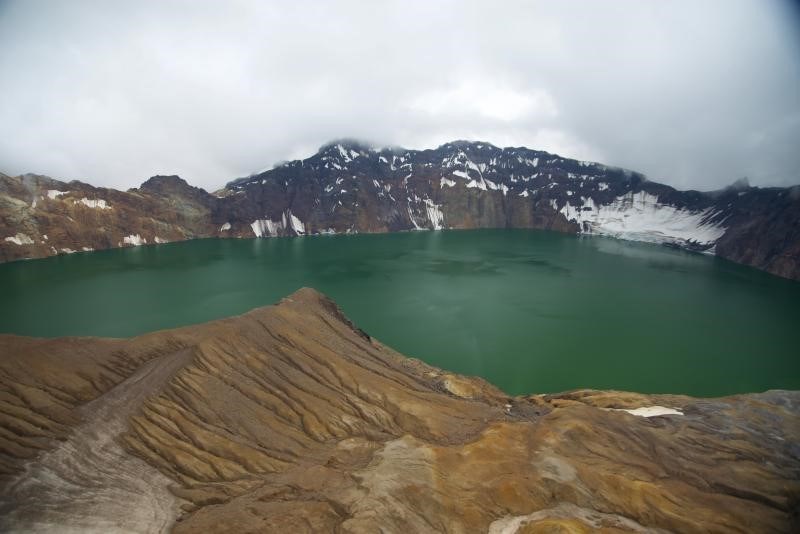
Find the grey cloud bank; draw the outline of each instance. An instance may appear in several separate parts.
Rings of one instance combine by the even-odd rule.
[[[90,2],[0,1],[0,172],[34,172],[121,188],[136,186],[151,174],[175,173],[208,190],[282,160],[306,157],[331,138],[356,137],[380,144],[426,149],[454,139],[479,139],[501,146],[524,146],[637,170],[679,188],[716,189],[746,175],[754,186],[800,184],[800,25],[794,4],[767,0],[711,0],[659,2],[626,1],[508,2]]]

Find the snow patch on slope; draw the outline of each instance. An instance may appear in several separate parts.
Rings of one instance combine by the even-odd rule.
[[[273,221],[269,219],[256,219],[251,225],[254,235],[259,238],[266,236],[268,237],[272,236],[276,236],[279,228],[282,228],[280,221]]]
[[[107,204],[106,200],[100,199],[89,199],[85,197],[79,200],[79,202],[85,205],[90,208],[104,210],[111,209],[111,206]]]
[[[286,210],[281,216],[280,221],[273,221],[269,219],[257,219],[250,225],[256,237],[274,237],[280,235],[281,232],[285,230],[293,232],[295,236],[305,234],[305,228],[304,223],[289,210]]]
[[[140,234],[132,234],[123,238],[123,243],[128,244],[135,246],[139,246],[147,243],[146,239],[141,238]]]
[[[681,416],[684,415],[682,411],[678,409],[659,406],[651,406],[647,407],[642,407],[634,409],[620,409],[617,411],[624,411],[635,416],[646,417],[646,418],[667,415],[677,415]]]
[[[643,191],[635,193],[631,192],[616,198],[611,204],[596,206],[592,198],[580,197],[580,205],[571,205],[569,201],[559,210],[566,218],[579,224],[581,232],[605,235],[628,240],[686,245],[712,246],[725,232],[726,228],[708,220],[714,213],[711,208],[699,211],[692,211],[660,203],[657,196]],[[558,209],[556,201],[552,201],[553,209]]]
[[[298,218],[289,210],[287,210],[288,218],[289,222],[289,226],[296,234],[300,235],[305,233],[305,227],[303,222]]]
[[[23,233],[17,233],[15,236],[5,237],[5,241],[13,243],[17,245],[30,245],[35,243],[27,234]]]
[[[468,188],[477,188],[482,190],[485,191],[487,190],[487,186],[482,177],[480,181],[474,180],[474,179],[467,183],[466,186]]]
[[[430,221],[434,230],[440,230],[443,226],[444,216],[441,210],[441,205],[434,204],[432,200],[426,198],[424,201],[425,202],[427,214]]]
[[[424,230],[417,223],[413,215],[410,204],[407,207],[408,213],[410,220],[414,227],[414,230]]]

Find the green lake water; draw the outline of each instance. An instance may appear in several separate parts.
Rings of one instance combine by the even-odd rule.
[[[560,391],[577,388],[608,388],[646,392],[668,392],[712,396],[777,388],[800,389],[800,283],[784,280],[712,257],[652,245],[524,230],[478,230],[269,239],[207,240],[95,252],[0,265],[0,332],[37,336],[88,335],[121,337],[224,317],[274,302],[303,286],[311,286],[333,297],[358,327],[401,352],[454,372],[482,376],[511,394]]]

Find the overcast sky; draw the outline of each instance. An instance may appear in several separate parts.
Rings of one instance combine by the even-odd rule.
[[[120,188],[134,187],[153,174],[179,174],[193,184],[214,190],[229,180],[289,159],[307,157],[329,139],[354,136],[378,144],[427,149],[454,139],[484,140],[499,146],[525,146],[642,171],[651,179],[683,188],[714,189],[746,175],[755,186],[800,184],[800,21],[794,3],[768,0],[604,1],[513,2],[491,1],[190,1],[0,1],[0,171],[10,174],[33,172]]]

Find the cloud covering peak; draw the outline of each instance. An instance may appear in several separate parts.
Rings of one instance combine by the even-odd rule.
[[[523,146],[642,171],[653,179],[683,188],[714,189],[746,176],[753,185],[786,185],[800,182],[800,24],[793,4],[775,0],[641,1],[487,2],[381,2],[367,6],[361,1],[306,2],[212,1],[10,1],[0,2],[0,80],[0,171],[15,174],[30,171],[126,189],[155,174],[179,174],[190,182],[211,189],[282,160],[306,157],[331,139],[351,137],[379,144],[428,149],[454,139],[483,139],[499,146]]]

